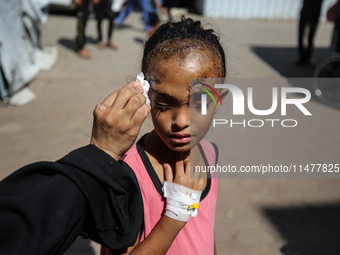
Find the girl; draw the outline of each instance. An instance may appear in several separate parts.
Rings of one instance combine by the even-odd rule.
[[[140,187],[143,199],[144,211],[144,220],[136,245],[124,251],[114,252],[102,247],[101,254],[189,254],[215,254],[214,231],[215,210],[217,191],[217,179],[209,176],[202,178],[190,178],[190,165],[186,162],[194,160],[196,165],[216,165],[216,155],[214,145],[202,139],[210,126],[211,120],[216,110],[216,105],[208,103],[207,115],[203,118],[198,108],[194,118],[196,123],[190,123],[190,100],[194,100],[195,96],[191,90],[191,79],[216,78],[225,77],[226,73],[224,50],[220,44],[218,38],[211,29],[207,30],[203,29],[200,22],[182,18],[182,22],[162,24],[145,44],[142,65],[142,70],[150,84],[149,96],[151,103],[151,115],[154,127],[153,131],[143,137],[123,156],[123,160],[129,164],[136,174]],[[182,219],[177,218],[177,209],[170,209],[173,204],[170,200],[165,198],[162,187],[164,181],[176,183],[194,190],[202,190],[197,217],[191,218],[187,223]]]

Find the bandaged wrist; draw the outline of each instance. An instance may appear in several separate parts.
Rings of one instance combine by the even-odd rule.
[[[200,191],[193,190],[184,186],[175,183],[164,181],[163,188],[163,193],[167,200],[166,210],[165,215],[176,220],[187,222],[191,217],[197,217],[200,199],[202,192]]]
[[[144,90],[143,94],[146,98],[146,103],[151,109],[150,100],[148,96],[148,93],[150,86],[149,82],[145,80],[144,81],[144,76],[143,72],[142,72],[137,75],[136,81],[139,81],[141,84]]]

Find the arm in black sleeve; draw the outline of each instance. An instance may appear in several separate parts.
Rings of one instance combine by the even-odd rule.
[[[137,237],[143,217],[142,200],[136,178],[132,170],[124,162],[117,162],[111,157],[93,145],[89,145],[72,152],[56,162],[39,162],[23,167],[0,182],[0,254],[31,254],[38,255],[63,254],[80,234],[112,249],[119,249],[133,245]]]

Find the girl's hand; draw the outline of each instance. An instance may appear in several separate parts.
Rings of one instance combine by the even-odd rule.
[[[203,190],[205,186],[205,179],[200,177],[196,178],[193,178],[190,176],[192,172],[193,174],[193,170],[190,166],[190,162],[188,161],[180,160],[176,160],[175,170],[174,173],[170,165],[166,163],[163,165],[164,173],[164,180],[169,182],[173,182],[194,190],[203,191]]]
[[[118,90],[109,95],[101,104],[98,104],[93,113],[94,118],[91,141],[90,143],[103,150],[117,160],[119,160],[124,154],[134,143],[140,130],[142,124],[150,110],[149,106],[145,104],[146,99],[143,95],[143,91],[144,91],[139,82],[133,82]]]

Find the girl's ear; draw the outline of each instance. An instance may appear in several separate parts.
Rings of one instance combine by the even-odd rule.
[[[219,94],[219,95],[221,99],[222,102],[223,100],[228,93],[229,91],[229,89],[225,88],[221,90]],[[215,112],[216,113],[219,109],[221,105],[220,102],[219,102],[216,107]]]

